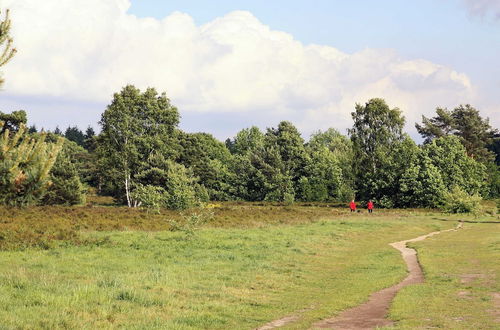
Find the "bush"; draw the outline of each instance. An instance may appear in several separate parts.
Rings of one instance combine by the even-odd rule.
[[[145,208],[149,211],[156,213],[160,213],[160,208],[164,205],[166,197],[166,191],[162,187],[150,185],[145,185],[139,184],[136,188],[132,193],[134,199],[138,201],[141,207]]]
[[[209,202],[210,200],[210,195],[206,187],[202,184],[196,184],[195,183],[194,188],[196,199],[200,202]]]
[[[443,206],[443,210],[450,213],[475,213],[479,212],[480,208],[480,203],[482,199],[478,194],[470,195],[462,189],[456,186],[452,190],[444,194]]]
[[[50,184],[40,203],[46,205],[72,205],[83,204],[85,200],[86,189],[81,182],[75,165],[70,160],[68,156],[65,152],[61,152],[58,157],[53,167],[50,172]]]
[[[186,234],[186,238],[192,238],[197,230],[204,224],[210,221],[214,216],[214,212],[203,209],[198,212],[194,212],[188,215],[182,215],[182,220],[173,219],[169,219],[168,222],[170,226],[170,231],[180,231]]]

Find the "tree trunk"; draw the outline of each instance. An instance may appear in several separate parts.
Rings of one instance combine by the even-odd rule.
[[[128,207],[131,207],[132,205],[131,206],[130,189],[130,177],[128,173],[126,173],[125,176],[125,187],[127,203]]]

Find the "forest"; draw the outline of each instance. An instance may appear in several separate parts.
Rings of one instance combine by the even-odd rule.
[[[115,95],[101,116],[99,134],[90,126],[84,132],[76,126],[68,127],[64,132],[57,128],[53,131],[38,131],[34,125],[26,127],[28,119],[24,110],[1,114],[1,166],[0,200],[2,204],[18,206],[64,204],[69,205],[82,204],[88,191],[113,197],[118,204],[157,210],[163,208],[182,210],[210,201],[337,202],[373,200],[377,207],[390,208],[424,207],[448,209],[455,212],[470,212],[482,198],[497,198],[500,194],[500,142],[498,131],[471,105],[460,105],[453,109],[437,108],[435,117],[423,117],[416,127],[424,140],[420,146],[404,132],[405,119],[400,109],[391,107],[382,99],[376,98],[355,106],[352,113],[353,125],[345,136],[334,128],[314,133],[306,142],[292,122],[283,121],[263,132],[256,126],[243,129],[223,143],[207,133],[187,133],[179,129],[180,113],[164,93],[159,94],[153,87],[142,91],[129,84]]]

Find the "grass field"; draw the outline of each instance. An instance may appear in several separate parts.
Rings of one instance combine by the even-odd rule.
[[[422,242],[415,243],[411,246],[417,249],[422,266],[426,276],[426,283],[405,288],[396,297],[391,313],[391,318],[400,321],[398,328],[435,328],[458,329],[500,329],[500,224],[465,224],[463,229],[453,232],[445,233]]]
[[[185,233],[168,231],[166,219],[180,216],[169,212],[157,215],[116,207],[34,208],[21,210],[1,209],[0,236],[0,281],[0,329],[61,328],[170,328],[175,329],[230,328],[250,329],[290,314],[298,314],[301,318],[286,328],[306,329],[317,320],[331,316],[346,308],[361,303],[373,292],[398,282],[406,276],[405,264],[397,252],[388,243],[456,226],[441,215],[425,211],[380,211],[374,214],[350,214],[344,210],[320,206],[289,206],[228,203],[216,208],[214,219],[191,239],[186,239]],[[498,291],[498,268],[494,267],[498,243],[495,224],[467,225],[463,231],[451,233],[417,244],[429,281],[417,289],[407,288],[397,299],[390,315],[403,327],[451,324],[432,319],[431,323],[425,320],[432,311],[438,315],[439,305],[445,303],[450,316],[458,314],[463,305],[457,303],[462,297],[445,295],[437,299],[433,284],[450,293],[461,277],[442,281],[446,272],[463,273],[453,267],[464,253],[473,253],[472,245],[482,242],[477,264],[470,263],[463,274],[477,274],[484,270],[486,276],[468,282],[465,288],[477,303],[477,310],[494,308],[492,292]],[[484,324],[486,328],[495,324],[493,314],[475,312],[467,317],[467,324]],[[437,300],[426,305],[430,312],[414,314],[422,303],[419,297]],[[483,279],[492,285],[486,289],[481,285]],[[31,237],[28,244],[22,237]],[[447,262],[450,269],[442,268]],[[461,247],[449,249],[448,245]]]

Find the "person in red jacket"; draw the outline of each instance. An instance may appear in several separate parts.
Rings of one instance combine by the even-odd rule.
[[[356,210],[356,204],[354,200],[354,198],[350,203],[349,205],[351,212],[355,212]]]
[[[370,200],[367,204],[367,208],[369,213],[372,213],[373,211],[374,205],[372,201]]]

